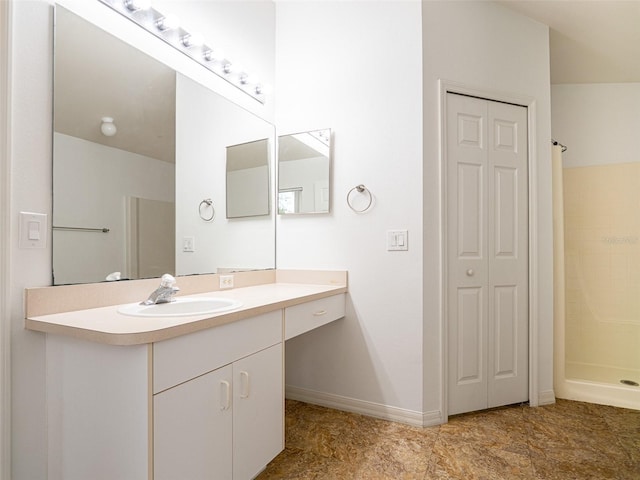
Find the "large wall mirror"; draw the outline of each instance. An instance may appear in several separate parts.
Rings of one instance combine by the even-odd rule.
[[[268,209],[258,217],[226,218],[226,165],[227,147],[258,142],[267,150],[269,162],[274,158],[275,130],[272,125],[198,83],[184,76],[60,6],[56,6],[54,73],[53,252],[54,285],[104,281],[113,272],[120,272],[120,278],[150,278],[167,272],[183,275],[254,269],[275,268],[275,215]],[[267,177],[267,192],[273,179]],[[267,165],[267,176],[274,170]],[[200,208],[204,199],[211,201]]]
[[[278,137],[278,214],[290,214],[328,213],[330,208],[330,193],[331,129],[324,129],[291,134]]]

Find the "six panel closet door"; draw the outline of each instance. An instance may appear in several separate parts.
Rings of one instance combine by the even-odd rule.
[[[528,271],[528,182],[527,111],[525,107],[463,95],[447,93],[446,146],[446,185],[447,311],[448,411],[450,415],[527,401],[529,380],[528,351],[529,302]]]

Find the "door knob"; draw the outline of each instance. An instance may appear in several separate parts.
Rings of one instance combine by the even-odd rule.
[[[466,275],[468,276],[472,276],[474,275],[474,271],[473,269],[469,269],[466,271]]]

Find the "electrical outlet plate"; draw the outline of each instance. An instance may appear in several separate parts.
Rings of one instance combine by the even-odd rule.
[[[232,275],[220,275],[219,280],[219,287],[220,289],[224,289],[233,288],[234,284],[234,276]]]

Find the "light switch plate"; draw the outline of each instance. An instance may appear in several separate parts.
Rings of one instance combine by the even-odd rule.
[[[185,236],[184,238],[183,236],[183,252],[195,252],[195,241],[194,237]]]
[[[45,249],[48,235],[47,224],[47,215],[45,214],[28,212],[20,212],[20,225],[19,248],[24,249]]]
[[[408,230],[387,230],[387,251],[404,251],[408,250]]]

